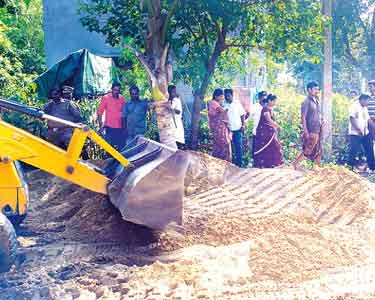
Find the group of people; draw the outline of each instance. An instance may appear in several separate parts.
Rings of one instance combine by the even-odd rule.
[[[253,123],[253,141],[252,150],[253,166],[259,168],[271,168],[281,166],[283,162],[282,148],[278,133],[282,129],[276,120],[273,110],[277,101],[277,96],[263,91],[258,93],[257,102],[250,107],[250,112],[246,112],[241,103],[233,100],[233,89],[216,89],[213,94],[212,100],[208,102],[208,116],[209,126],[212,138],[212,155],[221,159],[232,162],[239,167],[243,167],[243,137],[246,125],[246,121],[249,117]],[[120,150],[130,141],[139,135],[145,135],[147,128],[147,113],[154,108],[154,102],[140,98],[140,89],[136,86],[131,86],[129,90],[130,100],[126,101],[121,94],[121,87],[119,83],[114,83],[110,92],[101,98],[97,113],[100,131],[111,145]],[[371,171],[375,171],[374,141],[375,137],[375,80],[369,82],[369,88],[371,95],[363,94],[354,98],[349,110],[349,155],[348,164],[354,168],[358,165],[358,154],[363,150],[365,154],[368,167]],[[319,98],[320,89],[318,83],[313,81],[306,85],[307,95],[301,106],[302,150],[293,163],[293,168],[298,169],[301,162],[306,158],[320,165],[322,151],[321,140],[323,122]],[[73,87],[63,85],[62,89],[54,88],[50,91],[51,101],[44,106],[45,113],[76,123],[83,122],[83,117],[78,107],[73,100]],[[170,85],[168,89],[168,104],[173,113],[173,122],[176,129],[176,142],[179,146],[185,143],[184,130],[182,119],[182,104],[177,92],[176,86]],[[48,125],[48,140],[65,149],[68,147],[73,131],[71,127],[49,120]]]
[[[100,101],[97,112],[97,117],[99,125],[99,132],[103,135],[107,142],[117,149],[120,150],[129,142],[137,136],[144,136],[147,130],[147,113],[154,108],[154,102],[149,100],[140,98],[140,91],[138,87],[134,85],[129,88],[130,101],[126,101],[121,94],[121,85],[118,83],[113,83],[110,93],[103,96]],[[64,86],[61,90],[58,88],[53,88],[50,92],[51,101],[46,104],[44,111],[48,114],[73,122],[78,123],[83,121],[82,115],[77,105],[72,101],[73,97],[73,88],[68,86]],[[176,142],[179,146],[185,143],[183,122],[182,121],[182,104],[177,92],[176,86],[170,85],[168,88],[168,103],[169,107],[173,112],[173,124],[176,128],[175,133]],[[48,140],[62,148],[66,149],[68,146],[73,133],[73,129],[52,121],[48,121]]]
[[[355,169],[360,166],[359,155],[363,150],[366,157],[367,166],[370,173],[375,172],[374,144],[375,136],[375,79],[368,82],[370,94],[363,94],[359,95],[352,92],[351,95],[353,95],[352,102],[349,109],[349,124],[348,128],[349,140],[349,152],[348,165]]]
[[[215,157],[235,163],[237,166],[242,167],[242,147],[243,143],[242,139],[245,128],[245,122],[247,118],[251,118],[253,125],[253,137],[252,156],[255,168],[271,168],[281,166],[283,163],[282,149],[278,133],[282,129],[276,121],[273,109],[277,101],[277,96],[263,91],[258,94],[257,102],[251,108],[247,114],[239,102],[233,101],[233,93],[232,89],[216,89],[213,94],[212,100],[208,104],[208,111],[209,127],[212,134],[213,142],[213,149],[212,153]],[[321,157],[321,141],[322,119],[320,107],[319,96],[320,89],[318,83],[314,82],[310,82],[307,86],[307,96],[301,106],[301,125],[303,129],[302,142],[304,148],[293,163],[294,168],[298,169],[301,162],[306,158],[316,162],[319,166]]]

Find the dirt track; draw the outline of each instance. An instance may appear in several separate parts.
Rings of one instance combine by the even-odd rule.
[[[105,197],[90,192],[39,171],[32,173],[29,177],[32,200],[29,216],[19,231],[21,248],[17,266],[11,272],[0,276],[0,299],[205,299],[341,299],[375,299],[375,228],[374,213],[375,185],[342,168],[334,169],[329,168],[303,173],[287,169],[261,170],[241,170],[205,155],[192,153],[193,157],[201,162],[198,172],[188,174],[184,214],[184,232],[180,234],[172,232],[153,232],[146,228],[125,222]]]

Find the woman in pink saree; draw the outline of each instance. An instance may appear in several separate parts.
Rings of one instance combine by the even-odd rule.
[[[279,166],[283,164],[282,152],[277,131],[280,127],[276,122],[272,109],[276,102],[277,96],[270,94],[267,98],[263,100],[264,106],[261,113],[261,117],[256,131],[255,147],[254,152],[254,167],[259,168],[271,168]]]
[[[212,156],[231,162],[232,157],[231,150],[231,141],[230,132],[228,126],[229,119],[228,118],[227,112],[223,107],[224,98],[224,94],[222,89],[216,89],[213,94],[213,98],[208,104],[208,115],[210,132],[211,132],[213,140],[213,149]]]

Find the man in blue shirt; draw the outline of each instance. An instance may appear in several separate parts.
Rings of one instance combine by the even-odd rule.
[[[147,126],[146,127],[147,115],[148,110],[151,106],[152,101],[141,100],[139,96],[139,88],[135,85],[130,87],[129,91],[130,95],[130,101],[126,103],[123,109],[123,121],[124,127],[127,131],[128,142],[135,138],[138,134],[143,136],[146,132]]]

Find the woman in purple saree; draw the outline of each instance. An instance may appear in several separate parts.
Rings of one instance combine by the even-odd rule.
[[[254,167],[259,168],[271,168],[279,166],[283,164],[283,161],[281,149],[281,144],[280,144],[277,131],[280,127],[275,121],[274,115],[272,109],[276,102],[277,96],[270,94],[267,98],[263,100],[264,106],[261,113],[261,117],[256,131],[255,147],[254,152]]]
[[[227,112],[222,106],[224,99],[224,94],[222,89],[216,89],[213,94],[213,98],[208,104],[208,114],[209,126],[210,130],[213,140],[213,149],[212,156],[231,162],[232,155],[231,152],[231,139],[230,132],[228,126],[229,121]]]

